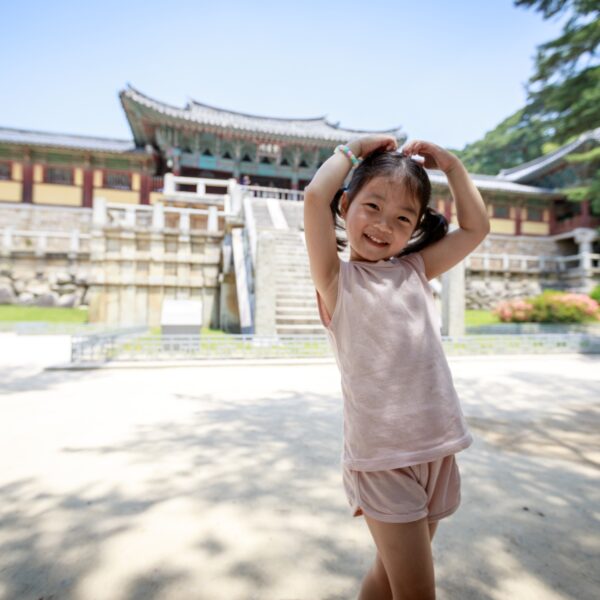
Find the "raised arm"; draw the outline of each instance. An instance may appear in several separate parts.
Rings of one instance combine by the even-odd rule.
[[[434,144],[422,141],[413,141],[402,148],[406,155],[419,154],[425,158],[424,167],[429,168],[438,168],[446,174],[453,199],[456,205],[457,217],[459,228],[450,232],[443,238],[420,251],[425,267],[425,272],[428,279],[432,279],[456,265],[479,245],[490,231],[490,226],[485,203],[461,161],[454,155]]]
[[[333,153],[318,170],[309,184],[304,190],[304,230],[311,274],[315,286],[322,296],[327,295],[328,290],[336,280],[339,269],[339,261],[333,217],[330,206],[335,194],[342,185],[352,166],[348,157],[340,153]],[[391,150],[397,148],[396,138],[388,135],[368,135],[351,141],[347,145],[356,157],[365,156],[376,149],[383,146]]]

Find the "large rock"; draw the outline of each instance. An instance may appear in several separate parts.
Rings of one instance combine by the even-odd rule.
[[[23,293],[19,293],[17,300],[17,304],[26,306],[34,304],[33,303],[35,298],[34,294],[27,292],[21,292]]]
[[[45,307],[52,307],[57,306],[58,300],[58,296],[54,293],[50,292],[48,293],[44,293],[39,295],[35,297],[33,304],[36,306]]]
[[[16,302],[16,296],[11,286],[6,284],[0,284],[0,305],[8,304],[12,304]]]
[[[57,307],[72,308],[75,306],[76,298],[76,294],[72,293],[60,296],[57,302]]]

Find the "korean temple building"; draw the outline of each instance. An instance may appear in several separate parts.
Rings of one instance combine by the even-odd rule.
[[[42,263],[67,270],[87,264],[90,268],[90,294],[99,297],[112,287],[143,287],[136,277],[152,277],[153,266],[138,269],[137,262],[153,262],[130,253],[124,262],[135,272],[127,285],[119,277],[107,283],[109,249],[124,246],[108,239],[109,211],[124,210],[128,226],[137,232],[141,214],[164,226],[164,250],[168,255],[168,236],[183,233],[167,224],[176,211],[188,238],[179,238],[180,246],[188,244],[191,255],[208,249],[193,237],[218,233],[212,253],[214,269],[209,276],[189,258],[185,268],[166,266],[159,274],[176,276],[172,283],[154,278],[146,291],[146,300],[132,300],[145,322],[157,324],[161,298],[172,296],[201,296],[206,303],[205,320],[216,326],[223,326],[225,312],[232,323],[239,317],[222,285],[232,279],[223,259],[233,231],[244,225],[247,197],[255,208],[257,229],[302,233],[301,193],[319,166],[330,156],[335,146],[367,131],[343,128],[324,117],[304,118],[277,118],[246,114],[191,101],[182,108],[160,102],[129,86],[118,94],[133,136],[127,140],[22,130],[0,127],[0,228],[3,268],[19,264],[38,271]],[[599,218],[590,214],[589,202],[569,203],[560,189],[581,180],[576,166],[566,161],[569,154],[593,147],[600,142],[600,127],[549,154],[494,175],[471,174],[488,207],[492,231],[477,253],[483,257],[480,265],[473,259],[468,266],[474,277],[487,271],[499,278],[513,271],[511,257],[545,257],[537,272],[540,277],[554,256],[554,269],[562,257],[569,271],[568,256],[584,256],[577,264],[588,284],[599,275],[597,262]],[[433,185],[432,206],[456,223],[455,211],[445,176],[441,172],[428,171]],[[90,297],[90,320],[124,322],[132,311],[124,309],[125,299],[97,303]],[[193,289],[179,290],[182,278],[202,271],[205,279]],[[53,231],[71,235],[61,263],[58,238],[50,244]],[[403,143],[408,137],[399,126],[385,131]],[[94,229],[104,229],[102,247],[94,241]],[[29,245],[20,248],[18,240],[30,231]],[[233,215],[231,201],[236,196],[240,219]],[[501,258],[501,266],[492,268],[490,261]],[[269,215],[270,222],[259,219],[261,211]],[[19,300],[13,274],[14,301]],[[33,254],[29,263],[26,255],[27,246]],[[43,245],[31,241],[44,236]],[[137,250],[146,246],[138,239]],[[183,218],[181,210],[192,210]],[[223,208],[224,195],[229,203]],[[209,296],[205,290],[215,288]]]

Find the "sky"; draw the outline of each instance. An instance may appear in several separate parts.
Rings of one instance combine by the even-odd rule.
[[[146,95],[181,108],[191,99],[221,108],[263,116],[298,118],[323,117],[350,129],[379,130],[401,127],[410,139],[424,139],[457,150],[476,140],[526,103],[525,84],[533,72],[536,46],[558,36],[568,15],[546,21],[535,10],[515,7],[512,0],[328,1],[195,1],[115,0],[0,2],[0,53],[3,65],[0,78],[0,126],[6,127],[127,139],[133,138],[117,95],[128,83]]]

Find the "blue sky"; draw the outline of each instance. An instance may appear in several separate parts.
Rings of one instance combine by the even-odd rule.
[[[525,83],[532,73],[536,46],[557,36],[566,17],[546,21],[534,10],[514,7],[511,0],[329,1],[315,2],[227,1],[102,1],[9,2],[0,1],[0,17],[3,24],[0,48],[3,64],[0,82],[0,126],[124,138],[132,137],[117,95],[128,82],[145,94],[180,107],[190,99],[241,112],[278,117],[326,117],[342,126],[357,129],[384,129],[401,126],[410,137],[429,140],[446,147],[459,148],[478,139],[526,102]]]

